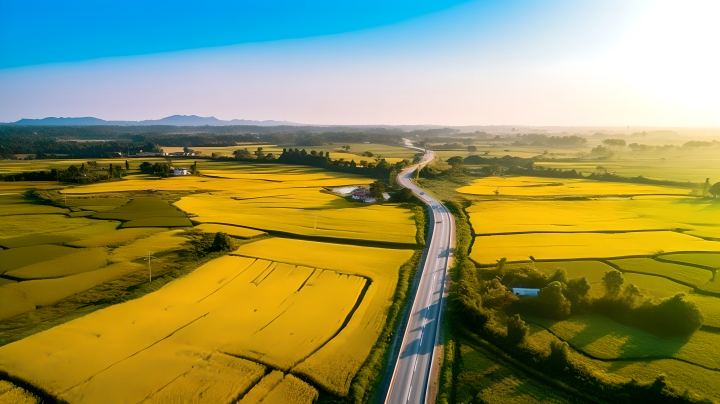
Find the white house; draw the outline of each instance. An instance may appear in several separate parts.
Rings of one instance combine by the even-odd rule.
[[[179,176],[188,175],[189,173],[187,169],[185,168],[175,168],[174,170],[174,174],[175,176]]]
[[[539,293],[540,289],[528,288],[512,288],[514,294],[518,296],[537,296]]]

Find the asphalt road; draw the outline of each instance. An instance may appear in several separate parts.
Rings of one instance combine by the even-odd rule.
[[[452,239],[454,232],[454,219],[445,206],[418,187],[411,180],[413,171],[420,167],[414,166],[398,174],[398,183],[410,189],[428,205],[430,214],[430,230],[428,236],[427,250],[422,273],[401,347],[385,402],[391,404],[422,403],[426,402],[435,349],[438,344],[440,316],[443,304],[443,292],[451,255]],[[434,156],[433,151],[427,151],[420,166],[432,160]]]

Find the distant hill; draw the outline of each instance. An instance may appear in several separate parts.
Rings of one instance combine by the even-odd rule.
[[[194,115],[175,115],[156,120],[132,121],[107,121],[102,119],[91,117],[77,117],[73,118],[67,117],[51,117],[40,119],[22,119],[12,124],[25,126],[34,125],[55,126],[53,125],[72,126],[109,125],[132,126],[168,125],[175,126],[218,126],[241,125],[264,126],[305,126],[301,124],[285,121],[266,120],[266,121],[235,119],[228,121],[220,120],[214,117],[201,117]]]

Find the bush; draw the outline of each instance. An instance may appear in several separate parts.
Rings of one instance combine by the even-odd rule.
[[[520,344],[525,338],[529,333],[530,329],[528,325],[522,320],[519,314],[516,314],[508,319],[507,328],[507,338],[510,343],[516,345]]]

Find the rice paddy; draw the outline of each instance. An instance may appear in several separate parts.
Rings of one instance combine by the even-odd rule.
[[[614,267],[622,272],[625,285],[634,284],[646,298],[655,301],[684,293],[686,300],[696,304],[703,318],[702,328],[686,338],[661,337],[592,312],[576,313],[562,322],[532,317],[524,319],[548,329],[552,334],[533,333],[530,342],[534,347],[548,346],[554,335],[568,342],[572,348],[590,357],[580,357],[609,380],[632,378],[640,382],[650,383],[663,373],[673,386],[719,399],[720,389],[707,387],[720,371],[720,359],[711,348],[720,343],[717,331],[720,326],[720,287],[715,280],[715,269],[720,267],[718,203],[711,198],[688,197],[688,191],[680,188],[546,178],[511,177],[482,179],[458,190],[469,194],[493,196],[497,188],[500,196],[512,196],[506,200],[479,199],[466,209],[476,235],[470,254],[471,259],[481,266],[492,266],[505,257],[508,266],[533,265],[550,277],[557,268],[564,268],[570,278],[586,277],[590,285],[589,297],[596,300],[608,293],[601,278]],[[467,382],[478,383],[474,374]],[[583,200],[558,197],[589,197]]]
[[[394,204],[364,205],[332,192],[336,186],[368,185],[373,179],[300,166],[231,163],[202,168],[202,176],[155,179],[135,175],[120,181],[62,188],[59,207],[32,200],[19,213],[4,217],[0,230],[0,246],[12,247],[0,253],[0,321],[65,304],[68,298],[119,279],[145,277],[148,273],[147,256],[175,260],[188,239],[184,228],[193,227],[205,233],[225,233],[240,240],[240,247],[230,255],[215,259],[158,290],[133,300],[117,299],[109,306],[0,347],[0,372],[25,381],[59,399],[72,403],[117,402],[214,402],[313,403],[321,390],[343,397],[385,327],[385,314],[392,303],[400,267],[415,253],[417,231],[412,210]],[[44,215],[33,205],[53,208]],[[26,203],[21,197],[12,198],[16,206]]]
[[[538,260],[601,258],[653,255],[661,251],[669,252],[676,251],[720,251],[720,244],[669,231],[651,231],[647,232],[615,233],[536,233],[484,236],[476,238],[470,258],[481,265],[495,264],[500,258],[505,258],[509,261],[529,261],[531,256]]]
[[[649,195],[671,195],[684,196],[689,195],[690,190],[676,187],[607,182],[579,179],[561,179],[538,177],[520,177],[491,177],[475,180],[471,185],[459,188],[458,192],[477,195],[494,195],[497,189],[499,196],[522,196],[531,197],[554,196],[594,196],[601,195],[624,196]]]

